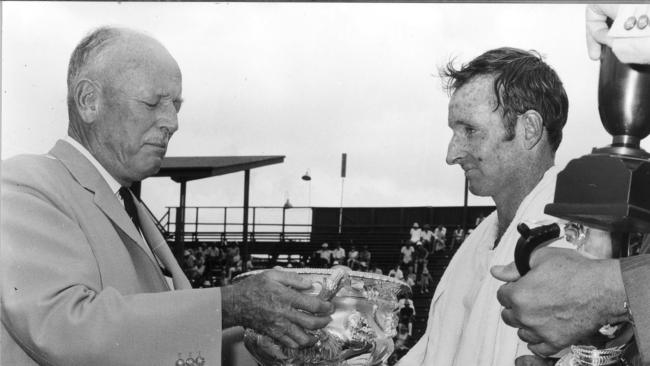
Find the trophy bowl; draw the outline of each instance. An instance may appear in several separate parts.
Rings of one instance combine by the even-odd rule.
[[[392,354],[394,349],[393,338],[397,332],[398,317],[397,312],[397,296],[411,292],[410,288],[406,283],[391,277],[372,273],[352,271],[346,267],[340,266],[329,269],[303,268],[283,269],[300,275],[313,282],[313,288],[305,293],[330,301],[335,307],[331,322],[324,328],[310,332],[319,340],[311,347],[296,349],[291,349],[275,342],[272,338],[258,333],[251,329],[244,329],[244,345],[258,362],[265,366],[296,366],[301,365],[310,366],[314,365],[323,366],[328,365],[363,366],[380,364]],[[245,273],[236,277],[235,282],[252,275],[259,274],[262,270]]]

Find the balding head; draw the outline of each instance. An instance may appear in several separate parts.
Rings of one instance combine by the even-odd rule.
[[[69,61],[67,80],[67,102],[70,121],[76,120],[79,116],[75,107],[74,91],[78,81],[84,78],[89,78],[95,80],[117,74],[122,74],[121,70],[143,60],[151,61],[151,54],[147,54],[155,49],[160,53],[166,53],[168,57],[173,59],[164,47],[155,39],[143,33],[126,28],[110,27],[97,28],[81,40],[74,50]],[[122,60],[110,59],[116,56],[121,57]],[[129,58],[133,64],[129,66]]]
[[[169,138],[177,128],[177,114],[181,101],[181,74],[177,63],[164,46],[150,36],[128,29],[103,27],[93,32],[83,39],[73,52],[68,72],[69,135],[78,141],[123,185],[128,185],[157,172],[165,152]]]

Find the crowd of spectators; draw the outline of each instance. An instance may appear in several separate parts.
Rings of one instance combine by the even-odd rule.
[[[430,224],[424,224],[421,229],[417,222],[414,222],[409,231],[408,238],[403,240],[401,246],[399,260],[387,275],[404,281],[410,284],[414,291],[418,291],[421,293],[430,293],[433,281],[428,266],[429,261],[432,256],[440,254],[447,256],[451,255],[463,242],[467,234],[460,226],[456,227],[448,238],[446,226],[439,225],[432,231]]]
[[[183,253],[183,259],[181,262],[183,270],[194,287],[210,287],[221,286],[229,284],[232,278],[243,272],[243,259],[241,255],[238,242],[229,242],[223,241],[220,243],[213,244],[199,243],[195,248],[186,248]],[[254,268],[249,256],[247,259],[247,269],[250,270]]]
[[[312,268],[329,268],[336,265],[344,265],[355,271],[371,272],[379,273],[383,272],[376,266],[372,266],[372,255],[367,245],[363,245],[361,251],[358,251],[355,245],[351,245],[346,257],[346,250],[338,242],[335,249],[331,250],[328,243],[322,243],[320,249],[314,252],[311,257],[307,260],[306,265]]]

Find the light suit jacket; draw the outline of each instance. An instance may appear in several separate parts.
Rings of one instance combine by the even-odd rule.
[[[636,365],[650,366],[650,240],[647,240],[642,251],[644,254],[621,259],[621,269],[627,297],[634,324],[634,329],[636,345],[640,354],[640,360],[634,360]]]
[[[133,225],[120,202],[96,169],[81,153],[64,141],[59,141],[47,156],[18,156],[2,163],[1,237],[2,325],[0,360],[1,365],[94,365],[174,365],[179,358],[203,356],[207,365],[221,365],[221,297],[219,288],[196,290],[171,290],[142,238]],[[185,288],[189,285],[176,262],[165,264],[175,276],[175,285]],[[164,244],[160,249],[171,254]]]

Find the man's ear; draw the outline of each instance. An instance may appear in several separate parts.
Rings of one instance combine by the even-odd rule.
[[[526,149],[530,150],[536,146],[542,139],[544,133],[543,118],[537,111],[533,110],[529,110],[522,114],[518,118],[518,123],[523,127],[524,137],[524,145]]]
[[[99,101],[99,96],[100,90],[98,85],[92,81],[87,79],[80,79],[77,83],[74,90],[74,99],[77,110],[82,120],[87,123],[92,123],[96,121],[98,116],[100,104]]]

